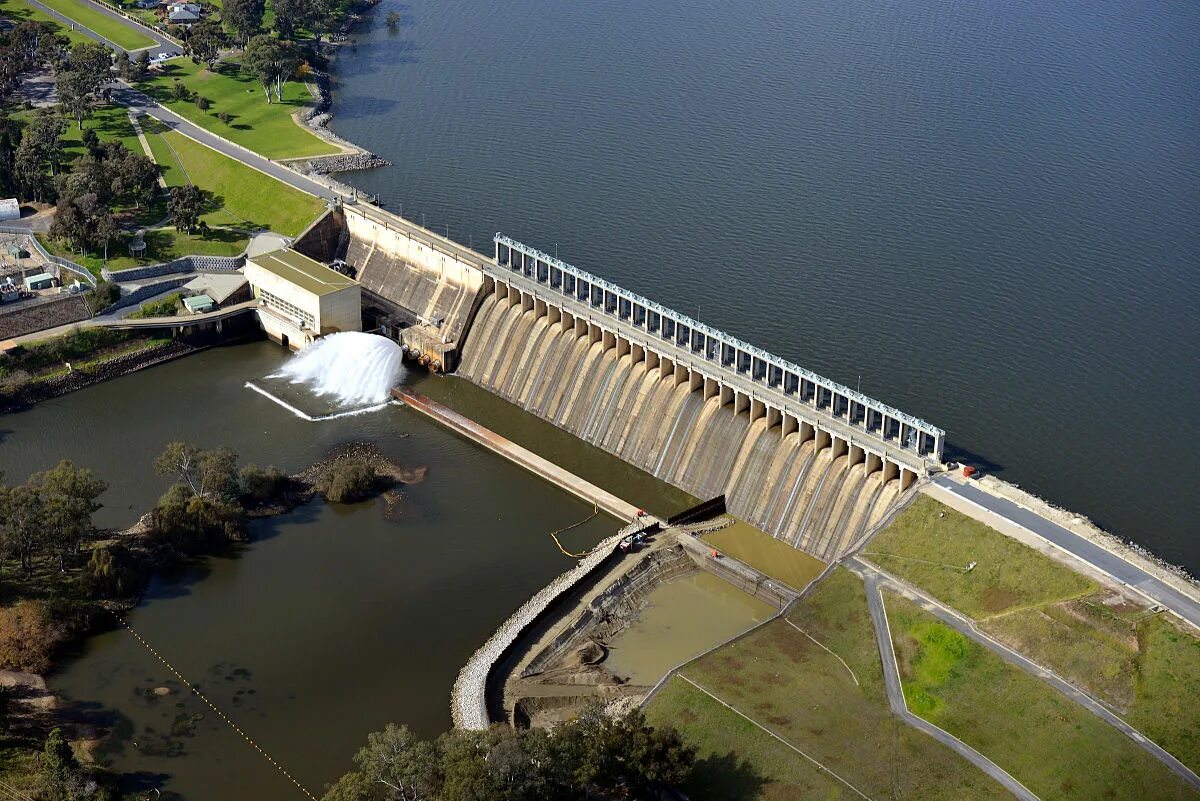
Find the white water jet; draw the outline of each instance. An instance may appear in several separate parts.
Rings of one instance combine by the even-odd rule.
[[[378,335],[360,332],[341,332],[326,336],[295,356],[280,370],[267,378],[283,378],[294,384],[306,385],[316,396],[334,399],[341,410],[358,409],[386,404],[389,399],[389,390],[399,382],[403,372],[401,348],[395,341]]]

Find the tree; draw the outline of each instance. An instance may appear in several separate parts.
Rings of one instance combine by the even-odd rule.
[[[132,81],[134,69],[133,64],[127,52],[123,50],[118,50],[116,54],[115,63],[115,67],[120,78],[127,82]]]
[[[81,771],[80,765],[69,743],[65,738],[59,728],[55,727],[49,733],[45,742],[42,757],[42,770],[45,777],[52,786],[61,793],[66,787],[76,781]]]
[[[236,499],[239,490],[236,454],[231,449],[223,447],[211,450],[202,450],[189,443],[176,441],[169,443],[155,462],[155,470],[160,476],[174,477],[176,484],[186,487],[193,497],[227,499]]]
[[[206,112],[210,107],[210,103],[208,99],[202,96],[198,95],[195,100],[196,105],[199,110]]]
[[[226,0],[222,3],[221,12],[221,17],[228,30],[243,47],[261,29],[265,8],[265,0]]]
[[[178,79],[173,79],[172,84],[172,97],[177,100],[186,100],[190,95],[190,89]]]
[[[111,78],[112,53],[106,46],[96,43],[87,42],[74,45],[67,60],[55,70],[56,86],[60,103],[77,121],[78,128],[82,130],[82,120],[90,114],[92,102],[101,86]]]
[[[194,64],[199,64],[203,63],[210,71],[214,69],[219,57],[220,48],[224,45],[224,37],[221,25],[214,20],[208,19],[192,27],[187,42],[187,50]]]
[[[47,536],[47,512],[40,493],[26,484],[9,488],[0,488],[0,532],[3,536],[4,551],[15,555],[26,575],[32,574],[34,557],[45,548]]]
[[[92,290],[85,295],[85,300],[88,304],[89,312],[93,315],[97,314],[115,303],[121,296],[120,288],[118,284],[101,279]]]
[[[271,90],[274,89],[277,100],[281,101],[283,86],[299,65],[299,56],[294,45],[290,42],[278,40],[268,35],[259,35],[252,38],[248,43],[245,50],[244,64],[259,81],[263,88],[267,102],[271,103]]]
[[[285,472],[274,466],[264,469],[250,463],[242,468],[239,474],[240,495],[243,500],[255,503],[263,503],[276,497],[288,486],[289,478]]]
[[[416,738],[407,727],[388,724],[384,731],[368,734],[368,744],[355,755],[354,760],[362,776],[369,784],[386,788],[385,793],[400,801],[421,801],[434,798],[434,791],[438,785],[438,758],[434,747],[431,743]]]
[[[273,0],[273,9],[275,13],[274,26],[281,39],[294,40],[299,32],[308,29],[325,14],[325,8],[321,0]]]
[[[62,460],[55,468],[32,475],[28,483],[39,491],[46,515],[45,520],[50,532],[50,543],[58,554],[60,571],[65,572],[67,558],[77,553],[81,543],[95,534],[95,527],[92,518],[93,513],[100,508],[97,498],[107,489],[107,484],[98,478],[88,469],[75,467],[70,460]]]
[[[14,177],[18,188],[24,196],[37,200],[53,199],[53,186],[50,177],[56,174],[63,159],[64,149],[62,139],[67,124],[51,109],[40,109],[29,122],[22,133],[21,141],[14,155]]]
[[[131,69],[131,77],[133,81],[139,81],[144,79],[149,72],[150,60],[149,50],[141,50],[133,62]]]
[[[228,112],[222,111],[217,114],[218,119],[225,125],[229,125],[232,119],[232,115]]]
[[[245,513],[237,502],[239,487],[236,455],[228,448],[202,450],[191,444],[172,441],[156,461],[155,468],[160,475],[175,478],[174,483],[162,497],[154,512],[155,525],[161,533],[179,547],[187,549],[218,535],[233,539],[239,535]]]
[[[191,233],[198,226],[202,202],[202,196],[200,190],[193,185],[172,187],[167,205],[168,212],[172,218],[176,230],[183,232]]]

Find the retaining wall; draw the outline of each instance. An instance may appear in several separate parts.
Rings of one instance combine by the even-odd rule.
[[[242,268],[246,261],[246,256],[243,254],[235,257],[204,256],[185,256],[168,262],[116,271],[102,270],[102,274],[105,280],[120,282],[140,280],[177,273],[200,272],[234,272]]]

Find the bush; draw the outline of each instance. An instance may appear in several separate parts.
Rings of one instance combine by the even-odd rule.
[[[49,607],[42,601],[23,600],[10,607],[0,609],[0,668],[39,673],[49,670],[51,653],[66,637],[66,628],[54,619]]]
[[[178,79],[174,79],[172,85],[172,96],[178,100],[187,100],[191,94],[189,89]]]
[[[217,114],[218,119],[225,125],[229,125],[232,119],[230,112],[222,111]]]
[[[285,472],[274,466],[263,468],[251,464],[243,467],[239,474],[239,485],[241,495],[244,501],[262,503],[278,497],[286,488],[290,478]]]
[[[119,545],[113,545],[108,547],[95,549],[84,572],[83,579],[90,594],[95,597],[125,597],[133,593],[140,582],[141,573],[137,564],[127,549]]]
[[[182,299],[182,293],[173,293],[160,300],[147,302],[139,310],[128,315],[129,317],[138,319],[169,316],[174,316]]]
[[[377,478],[375,468],[368,463],[360,460],[343,459],[335,462],[326,469],[317,483],[317,490],[327,501],[341,503],[353,502],[365,498],[374,490]]]
[[[94,314],[104,310],[118,301],[121,295],[120,287],[115,282],[101,281],[86,296],[90,311]]]
[[[207,111],[210,107],[210,101],[206,98],[202,96],[197,96],[195,99],[195,103],[199,110],[203,111]]]

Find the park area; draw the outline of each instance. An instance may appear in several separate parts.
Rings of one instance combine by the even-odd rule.
[[[176,113],[203,128],[269,158],[286,159],[336,154],[341,149],[317,136],[296,121],[292,116],[313,100],[307,88],[302,82],[288,81],[283,91],[283,102],[267,102],[262,86],[248,71],[242,70],[237,61],[225,60],[213,70],[184,59],[174,59],[139,84],[139,88]],[[174,87],[176,80],[187,89],[186,97],[178,96]],[[197,104],[197,97],[204,97],[210,107],[203,111]]]
[[[646,707],[652,722],[674,724],[700,751],[701,765],[686,793],[694,800],[817,798],[886,798],[941,799],[1007,799],[1001,787],[949,749],[894,718],[889,709],[862,581],[841,567],[827,576],[789,615],[758,628],[746,636],[685,666]]]
[[[1154,613],[1142,598],[1110,591],[1054,560],[981,523],[922,495],[864,550],[864,555],[887,571],[927,591],[932,596],[978,621],[983,631],[1092,694],[1152,740],[1194,770],[1200,770],[1200,672],[1200,637],[1167,615]],[[967,574],[959,568],[973,562],[977,565]]]

